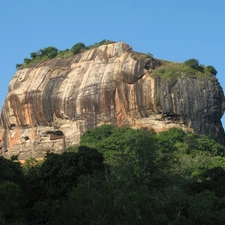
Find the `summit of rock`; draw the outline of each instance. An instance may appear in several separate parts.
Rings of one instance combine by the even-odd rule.
[[[225,100],[223,91],[216,77],[191,77],[184,74],[178,77],[163,79],[159,76],[152,76],[152,72],[161,65],[162,61],[141,53],[134,52],[130,46],[122,42],[118,42],[97,47],[67,58],[55,58],[43,61],[17,71],[10,82],[8,92],[1,112],[1,154],[7,157],[18,154],[20,159],[35,158],[43,157],[46,151],[63,152],[66,147],[78,144],[82,134],[87,130],[103,124],[112,124],[116,126],[128,126],[134,128],[144,128],[153,129],[158,132],[174,126],[200,134],[210,135],[220,143],[224,145],[224,131],[220,120],[224,112]]]

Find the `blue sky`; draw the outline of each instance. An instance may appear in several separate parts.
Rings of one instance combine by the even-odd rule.
[[[5,97],[7,93],[8,85],[16,70],[14,66],[18,63],[23,63],[23,58],[30,58],[30,53],[49,46],[53,46],[61,50],[72,47],[76,42],[82,42],[88,45],[107,39],[115,41],[123,41],[132,46],[133,50],[148,53],[152,53],[154,57],[167,60],[181,62],[191,58],[198,59],[200,64],[209,65],[213,65],[218,72],[217,77],[224,90],[225,86],[225,58],[223,57],[225,52],[225,0],[219,0],[117,0],[111,1],[103,0],[85,0],[81,1],[75,0],[41,0],[37,1],[25,0],[16,1],[8,0],[0,0],[0,48],[1,52],[0,57],[1,78],[0,87],[0,104],[2,105]],[[223,117],[223,125],[225,125],[225,117]]]

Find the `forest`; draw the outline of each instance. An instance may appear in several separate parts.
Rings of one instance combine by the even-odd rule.
[[[69,147],[61,154],[47,152],[43,160],[29,159],[21,164],[16,155],[8,159],[0,157],[0,225],[7,225],[140,225],[225,225],[225,148],[209,137],[204,135],[198,135],[175,128],[157,133],[152,130],[127,128],[123,127],[117,128],[110,125],[102,125],[84,133],[78,146]]]

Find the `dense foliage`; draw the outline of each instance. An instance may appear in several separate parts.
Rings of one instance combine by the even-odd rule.
[[[214,77],[217,73],[216,69],[212,66],[208,66],[200,65],[198,60],[197,60],[193,58],[188,60],[187,60],[183,63],[172,62],[166,61],[161,61],[161,66],[157,68],[153,71],[151,75],[154,76],[160,76],[162,79],[173,78],[181,77],[183,75],[187,77],[194,78],[200,78],[205,77],[210,78]]]
[[[0,157],[0,224],[15,225],[45,225],[92,224],[113,225],[117,224],[128,225],[144,224],[165,225],[221,225],[225,224],[225,148],[207,136],[197,135],[175,128],[157,134],[152,130],[133,130],[129,128],[115,128],[110,125],[104,125],[85,132],[81,139],[79,147],[70,147],[62,155],[48,152],[42,163],[34,159],[29,159],[22,166],[15,158],[8,160]]]
[[[199,65],[199,61],[193,58],[188,60],[187,60],[183,63],[189,67],[201,72],[205,72],[203,71],[205,70],[213,75],[216,75],[217,73],[216,69],[212,66],[211,65],[209,66],[204,67],[203,65]]]
[[[71,48],[71,52],[72,51],[74,55],[79,53],[81,50],[82,49],[85,47],[85,44],[80,42],[76,44]]]
[[[30,53],[30,58],[24,58],[24,63],[22,64],[16,64],[16,67],[17,69],[26,67],[32,64],[43,61],[47,59],[51,59],[55,57],[61,57],[59,58],[69,57],[73,55],[75,55],[84,51],[101,46],[101,45],[113,43],[112,41],[104,39],[104,40],[101,41],[93,45],[85,46],[85,44],[81,42],[76,43],[71,49],[61,50],[60,51],[56,48],[52,46],[46,47],[48,48],[41,49],[36,52],[34,52]]]
[[[153,76],[159,76],[162,78],[176,78],[185,75],[193,78],[197,77],[197,78],[205,76],[209,78],[217,74],[217,70],[211,65],[207,66],[199,65],[199,61],[193,58],[188,60],[184,61],[184,63],[176,63],[165,61],[160,60],[161,66],[155,69],[151,74]],[[71,49],[59,50],[57,48],[50,46],[46,48],[38,50],[39,51],[30,53],[30,58],[24,58],[24,64],[16,64],[16,69],[21,69],[36,63],[43,61],[47,59],[51,59],[57,57],[62,58],[66,58],[86,51],[87,50],[99,47],[99,46],[107,44],[114,43],[114,42],[109,40],[103,39],[102,41],[92,44],[94,45],[85,46],[85,44],[81,42],[74,44]],[[150,53],[133,52],[132,57],[136,60],[143,60],[147,58],[151,58],[154,56]]]
[[[212,66],[210,65],[206,67],[209,72],[213,75],[216,75],[217,74],[217,70]]]
[[[188,60],[187,60],[183,63],[186,65],[194,69],[198,70],[200,66],[199,65],[199,61],[193,58]]]

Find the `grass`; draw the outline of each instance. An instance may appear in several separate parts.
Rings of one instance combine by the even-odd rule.
[[[191,78],[200,78],[204,77],[211,78],[215,76],[210,72],[210,68],[206,67],[202,65],[199,66],[198,69],[194,69],[188,66],[184,63],[175,63],[167,61],[160,60],[161,66],[155,69],[151,74],[152,77],[160,77],[163,79],[173,78],[175,79],[182,76],[182,75]],[[37,63],[42,62],[50,58],[47,57],[49,56],[43,55],[39,55],[32,59],[30,63],[25,63],[21,65],[19,64],[16,65],[20,65],[18,69],[22,69],[33,65]],[[88,50],[96,48],[102,45],[108,44],[115,43],[115,42],[108,40],[105,39],[93,45],[86,46],[80,50],[77,54],[84,52]],[[148,58],[152,58],[153,56],[152,54],[148,53],[133,52],[133,59],[138,60],[143,60]],[[58,53],[55,57],[63,58],[67,58],[74,55],[71,49],[65,49],[67,50],[62,50],[58,52]]]
[[[39,56],[35,57],[34,59],[32,59],[30,63],[25,63],[20,66],[19,69],[22,69],[33,65],[37,63],[42,62],[48,59],[50,59],[46,56]],[[68,49],[60,51],[59,52],[55,58],[58,57],[63,58],[67,58],[73,55],[72,51]]]
[[[39,62],[42,62],[50,58],[44,55],[39,55],[32,59],[31,58],[31,62],[27,63],[24,63],[20,65],[17,69],[22,69],[33,65]],[[102,45],[114,43],[116,42],[112,41],[104,39],[104,40],[101,41],[96,43],[93,45],[86,46],[80,50],[77,54],[84,52],[88,50],[96,48]],[[62,50],[58,52],[58,54],[53,58],[58,58],[56,57],[63,58],[67,58],[74,55],[72,51],[73,50],[67,49],[66,50]],[[17,65],[19,65],[18,63]]]
[[[173,78],[175,79],[182,76],[183,75],[190,78],[200,78],[204,77],[211,78],[213,75],[209,72],[205,66],[202,66],[197,70],[190,67],[189,67],[183,63],[176,63],[165,61],[161,61],[162,65],[154,70],[151,74],[151,76],[156,77],[160,77],[163,79]]]
[[[147,54],[138,52],[133,52],[133,55],[132,55],[135,60],[144,60],[144,59],[153,57],[153,55],[149,53],[145,53]]]
[[[65,50],[59,51],[58,55],[55,57],[66,58],[72,56],[73,56],[73,52],[71,50],[67,49]]]

